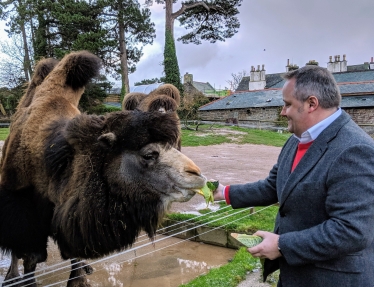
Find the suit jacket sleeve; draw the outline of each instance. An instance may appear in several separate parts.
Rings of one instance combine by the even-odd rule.
[[[315,180],[314,189],[310,188],[309,192],[315,191],[317,196],[322,196],[317,191],[321,190],[326,193],[324,203],[319,210],[312,205],[302,204],[298,206],[310,210],[298,212],[300,218],[308,216],[315,219],[316,225],[305,229],[292,231],[287,220],[287,209],[285,217],[278,220],[278,225],[281,235],[279,244],[289,265],[300,265],[325,261],[361,251],[373,243],[374,235],[374,150],[373,145],[363,144],[358,144],[342,150],[329,165],[325,166],[326,177],[321,174],[321,181]],[[308,187],[305,183],[303,188]]]

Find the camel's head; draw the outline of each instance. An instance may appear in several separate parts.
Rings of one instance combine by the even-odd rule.
[[[81,162],[89,171],[91,164],[94,168],[99,165],[109,192],[121,197],[130,202],[142,203],[142,208],[146,208],[150,202],[157,202],[167,208],[172,201],[187,201],[195,194],[195,190],[204,186],[206,179],[202,176],[199,168],[186,156],[173,147],[180,136],[179,123],[176,113],[167,113],[132,111],[112,113],[102,117],[90,117],[86,115],[79,116],[70,123],[67,129],[67,140],[75,150],[82,154]],[[93,130],[96,125],[97,129]]]

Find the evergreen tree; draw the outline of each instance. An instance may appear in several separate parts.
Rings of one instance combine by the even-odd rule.
[[[135,82],[134,85],[134,86],[147,85],[153,84],[156,83],[161,83],[162,81],[162,79],[157,78],[153,78],[151,79],[144,79],[139,82]]]
[[[107,6],[104,13],[103,21],[108,32],[107,38],[117,43],[116,48],[111,50],[110,56],[105,58],[106,66],[112,70],[112,76],[117,79],[121,76],[122,84],[122,96],[129,92],[129,83],[128,74],[134,72],[136,68],[136,64],[140,59],[143,54],[142,47],[147,44],[152,44],[155,37],[154,23],[151,22],[150,16],[151,14],[149,8],[141,8],[140,4],[135,0],[107,0]]]
[[[170,31],[166,30],[165,35],[165,39],[164,60],[164,64],[165,82],[168,83],[172,84],[176,87],[177,87],[181,94],[183,94],[183,85],[181,84],[180,73],[179,67],[177,59],[175,46],[174,39]]]
[[[243,0],[212,0],[204,1],[190,0],[181,2],[181,8],[173,13],[173,4],[179,2],[176,0],[155,0],[156,4],[165,4],[165,32],[164,71],[167,81],[176,81],[176,76],[180,74],[179,69],[177,74],[172,75],[167,73],[174,73],[178,66],[178,63],[175,50],[174,35],[174,22],[177,18],[181,25],[190,31],[177,39],[185,44],[189,43],[200,44],[204,40],[214,43],[217,41],[225,41],[226,38],[230,38],[237,32],[240,25],[237,15],[239,12],[238,8],[241,4]],[[149,6],[153,5],[153,0],[145,0],[145,4]],[[182,86],[179,78],[177,87]],[[170,56],[173,49],[174,55]],[[171,64],[171,68],[166,66]],[[170,62],[175,61],[175,63]]]

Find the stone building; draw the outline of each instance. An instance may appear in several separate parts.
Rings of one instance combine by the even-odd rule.
[[[285,81],[282,77],[282,73],[272,74],[266,75],[263,64],[261,69],[252,67],[250,76],[243,78],[234,94],[208,104],[199,109],[199,116],[203,121],[218,122],[223,122],[257,127],[281,129],[280,117],[279,115],[280,111],[283,106],[282,93],[282,88]],[[346,56],[344,54],[341,60],[340,56],[335,56],[334,61],[331,56],[326,68],[332,72],[338,84],[342,97],[341,107],[350,114],[354,121],[369,133],[374,133],[374,63],[372,57],[370,63],[365,63],[362,65],[347,66]],[[313,60],[306,64],[319,64]],[[287,62],[286,71],[292,66]]]

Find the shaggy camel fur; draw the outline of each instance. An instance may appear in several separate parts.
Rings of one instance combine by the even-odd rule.
[[[177,116],[177,110],[180,104],[180,92],[174,85],[170,84],[163,84],[153,91],[147,95],[143,93],[135,92],[130,93],[125,96],[122,103],[122,110],[133,110],[138,109],[142,111],[146,111],[151,112],[155,111],[162,112],[174,112]],[[177,142],[176,147],[180,152],[181,149],[181,139],[179,138]]]
[[[63,260],[74,258],[80,259],[97,258],[131,246],[142,229],[152,238],[163,215],[172,201],[188,201],[194,194],[194,190],[202,187],[206,183],[198,167],[188,158],[173,148],[180,136],[179,119],[173,111],[165,113],[136,111],[113,112],[102,116],[79,114],[78,103],[88,81],[99,73],[101,61],[89,52],[83,51],[68,54],[51,70],[47,77],[38,72],[34,75],[35,86],[31,85],[22,100],[11,125],[9,136],[4,147],[1,162],[0,199],[0,247],[3,251],[12,253],[12,261],[4,285],[15,281],[22,285],[18,277],[17,262],[20,257],[24,260],[24,285],[36,287],[34,273],[37,263],[45,261],[47,256],[47,240],[50,235],[58,245]],[[84,275],[91,271],[89,267],[74,259],[68,286],[89,286]],[[38,75],[44,79],[37,82]]]

